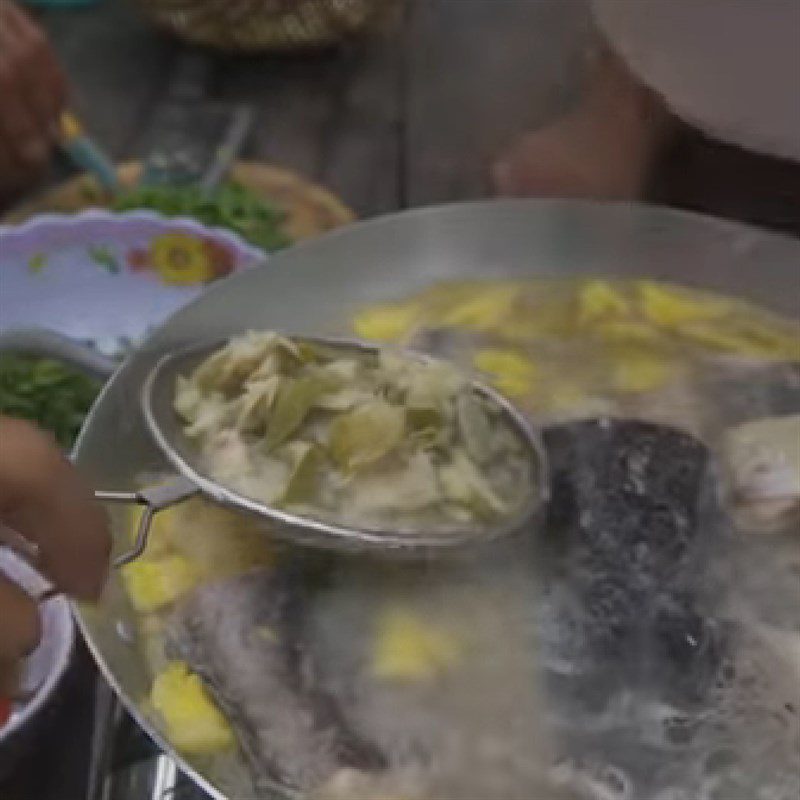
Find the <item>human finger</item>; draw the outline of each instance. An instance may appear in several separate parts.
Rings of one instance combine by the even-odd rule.
[[[111,544],[106,512],[94,499],[91,491],[53,441],[28,423],[6,417],[0,417],[0,516],[9,526],[38,547],[37,567],[49,577],[59,589],[84,599],[93,599],[100,595],[106,579]]]

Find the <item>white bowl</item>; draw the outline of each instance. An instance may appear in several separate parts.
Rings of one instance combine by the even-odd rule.
[[[48,600],[41,605],[42,637],[39,644],[26,660],[22,671],[20,691],[27,701],[16,706],[5,725],[0,725],[0,774],[9,769],[14,758],[28,739],[34,733],[39,716],[56,692],[62,679],[68,668],[75,642],[75,626],[68,600],[60,595]],[[19,557],[6,548],[0,548],[0,572],[18,583],[31,594],[36,595],[48,587],[46,581]]]

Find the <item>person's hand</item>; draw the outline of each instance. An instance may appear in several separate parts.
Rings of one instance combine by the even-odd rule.
[[[35,566],[61,590],[81,599],[96,599],[104,587],[110,550],[110,540],[106,515],[78,474],[50,437],[23,421],[0,416],[0,523],[20,535],[36,549]],[[37,603],[18,586],[0,573],[0,698],[13,694],[17,663],[37,644],[40,634],[40,619]]]
[[[47,162],[58,135],[58,120],[66,99],[66,86],[64,77],[45,35],[25,13],[8,0],[0,0],[0,196],[23,187],[25,182],[36,176]]]

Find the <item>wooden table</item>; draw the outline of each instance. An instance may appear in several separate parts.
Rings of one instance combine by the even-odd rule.
[[[402,208],[479,197],[488,193],[487,169],[493,157],[522,132],[549,121],[571,102],[579,87],[592,23],[585,0],[406,0],[394,18],[374,38],[323,53],[277,57],[199,53],[154,30],[139,13],[133,0],[103,0],[94,7],[46,12],[41,15],[73,84],[73,103],[94,136],[119,160],[144,154],[155,116],[188,62],[200,60],[206,72],[205,93],[208,98],[249,103],[256,119],[246,157],[277,163],[330,187],[362,217]],[[651,199],[800,233],[800,168],[788,169],[785,163],[745,157],[735,148],[720,146],[687,131],[652,187]],[[49,178],[64,177],[58,170]]]
[[[276,57],[232,57],[206,53],[208,98],[245,102],[255,108],[255,122],[247,157],[280,163],[328,186],[363,217],[403,207],[481,196],[486,191],[486,169],[492,157],[519,132],[557,113],[575,86],[588,19],[583,0],[411,0],[376,38],[322,54]],[[85,10],[48,11],[42,17],[72,81],[75,106],[93,135],[118,159],[141,154],[155,109],[168,97],[170,85],[191,51],[151,28],[130,0],[106,0]]]

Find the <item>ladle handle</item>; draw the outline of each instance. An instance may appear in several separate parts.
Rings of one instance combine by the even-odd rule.
[[[132,491],[111,491],[99,490],[94,493],[95,499],[101,502],[136,504],[144,506],[144,512],[139,522],[135,541],[132,548],[115,557],[112,561],[112,567],[116,569],[136,560],[146,549],[154,515],[160,511],[184,501],[199,492],[198,487],[186,478],[176,477],[167,483]],[[51,586],[37,596],[37,602],[42,603],[60,594],[60,590]]]
[[[96,378],[108,379],[118,366],[117,362],[81,343],[55,332],[36,328],[13,330],[0,334],[0,352],[16,352],[57,359],[79,369],[83,372]],[[153,516],[158,512],[191,497],[200,490],[186,478],[177,477],[167,483],[145,488],[137,491],[95,491],[95,498],[102,502],[127,503],[143,505],[144,509],[137,531],[136,539],[132,548],[116,557],[111,564],[116,569],[138,558],[146,548]],[[27,551],[25,542],[18,536],[10,543],[0,536],[0,547],[9,546],[30,560],[35,560],[36,553]],[[42,591],[37,599],[42,603],[60,593],[54,586]]]
[[[167,483],[157,485],[134,491],[95,491],[95,499],[102,502],[137,504],[145,507],[138,525],[135,541],[131,549],[115,557],[112,562],[114,569],[126,565],[141,556],[147,545],[154,515],[160,511],[182,502],[199,492],[198,487],[185,477],[176,477]]]

